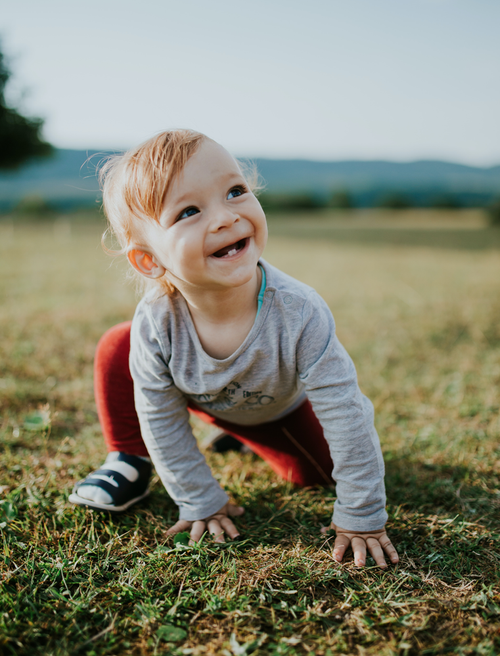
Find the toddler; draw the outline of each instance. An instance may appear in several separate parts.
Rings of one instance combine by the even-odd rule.
[[[335,481],[337,494],[331,527],[337,531],[333,555],[340,563],[347,548],[351,545],[356,566],[365,565],[367,548],[379,566],[386,567],[385,552],[394,564],[399,558],[384,529],[386,520],[383,459],[373,421],[373,406],[359,390],[354,365],[335,335],[335,324],[328,306],[312,288],[281,272],[261,258],[267,239],[266,217],[239,165],[223,147],[197,131],[176,130],[163,133],[108,163],[103,173],[103,203],[111,227],[132,266],[152,287],[138,305],[133,321],[118,325],[106,333],[98,345],[94,366],[97,408],[109,454],[103,466],[76,486],[69,501],[96,509],[123,511],[147,495],[152,463],[179,510],[179,520],[168,532],[189,531],[194,542],[207,530],[220,542],[240,537],[232,518],[242,514],[244,509],[231,504],[200,453],[188,422],[189,411],[224,430],[265,460],[279,476],[299,486],[330,485]]]

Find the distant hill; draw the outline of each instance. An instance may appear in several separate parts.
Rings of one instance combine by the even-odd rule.
[[[443,194],[453,194],[466,205],[484,204],[496,196],[500,196],[500,166],[482,168],[435,160],[402,163],[383,161],[346,161],[326,162],[296,159],[284,160],[258,158],[251,161],[256,165],[267,192],[279,194],[308,192],[324,197],[339,189],[350,191],[357,205],[371,205],[382,193],[395,192],[404,193],[418,204],[426,198]],[[0,173],[0,209],[8,210],[25,197],[36,195],[63,208],[96,205],[100,197],[96,174],[100,162],[109,155],[109,151],[59,149],[51,159],[32,163],[17,172]]]
[[[451,192],[466,190],[480,192],[500,191],[500,165],[488,168],[481,168],[441,161],[427,160],[405,163],[382,161],[345,161],[327,162],[304,160],[276,160],[259,158],[254,160],[261,175],[267,182],[270,190],[291,191],[299,188],[305,190],[319,190],[337,188],[344,188],[356,191],[360,191],[375,187],[390,187],[396,189],[445,188]]]
[[[35,161],[18,171],[8,172],[0,172],[0,208],[4,210],[12,207],[22,199],[31,196],[39,196],[52,203],[64,208],[97,205],[97,201],[100,196],[96,172],[99,161],[108,156],[110,152],[58,149],[53,157],[43,160]]]

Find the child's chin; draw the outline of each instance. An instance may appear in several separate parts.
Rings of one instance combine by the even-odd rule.
[[[254,265],[247,265],[239,267],[235,270],[229,272],[219,278],[225,287],[239,287],[250,282],[254,278],[257,266],[257,264]]]

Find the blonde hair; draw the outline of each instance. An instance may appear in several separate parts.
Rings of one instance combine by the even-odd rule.
[[[159,221],[168,191],[173,180],[182,170],[188,160],[197,150],[202,141],[208,137],[192,130],[180,129],[161,133],[126,153],[108,158],[100,168],[99,177],[103,194],[103,208],[108,221],[108,230],[104,233],[102,242],[104,250],[113,256],[126,253],[129,245],[135,241],[140,241],[142,221]],[[165,293],[173,293],[175,289],[168,277],[164,276],[156,281]],[[118,250],[108,248],[104,243],[109,232],[113,233],[122,247]]]

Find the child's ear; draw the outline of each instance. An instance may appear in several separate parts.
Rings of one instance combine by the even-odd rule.
[[[127,256],[130,263],[139,273],[149,278],[155,279],[163,276],[166,270],[156,259],[154,255],[142,249],[132,247],[127,251]]]

